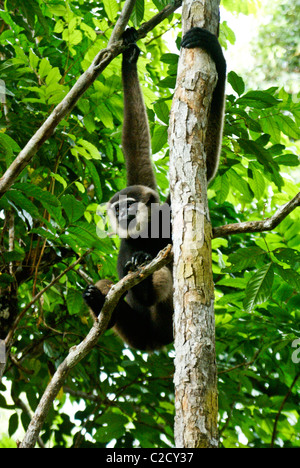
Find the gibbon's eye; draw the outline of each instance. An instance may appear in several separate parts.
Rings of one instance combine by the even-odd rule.
[[[115,212],[118,213],[119,213],[119,205],[116,205],[115,208]]]

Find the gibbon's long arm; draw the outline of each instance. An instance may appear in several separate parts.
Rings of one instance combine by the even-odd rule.
[[[136,44],[130,43],[130,39],[134,42],[134,37],[135,31],[133,28],[124,33],[124,41],[130,44],[128,49],[123,53],[122,66],[122,76],[124,95],[124,117],[122,139],[122,144],[123,152],[125,157],[127,173],[127,185],[144,185],[156,190],[156,182],[151,160],[151,143],[147,113],[142,93],[139,82],[137,68],[137,62],[140,50]]]
[[[208,118],[208,126],[206,134],[205,148],[206,154],[207,177],[208,183],[215,177],[218,167],[221,148],[223,129],[225,101],[226,66],[226,62],[220,45],[216,36],[205,29],[196,27],[189,30],[184,36],[180,47],[191,48],[199,47],[207,52],[211,56],[215,63],[218,76],[218,80],[213,93],[211,105]]]

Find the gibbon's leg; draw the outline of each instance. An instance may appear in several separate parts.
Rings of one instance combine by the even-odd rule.
[[[124,118],[122,138],[122,146],[125,158],[127,171],[127,185],[144,185],[156,190],[156,182],[151,160],[151,144],[148,119],[137,72],[137,62],[140,51],[137,45],[134,43],[136,38],[136,32],[133,27],[123,33],[123,39],[126,44],[130,44],[123,54],[122,65],[122,76],[124,95]]]
[[[169,312],[164,307],[160,313],[154,308],[141,307],[133,308],[122,298],[114,311],[111,319],[107,328],[113,327],[114,331],[128,344],[136,349],[145,350],[151,350],[158,349],[164,345],[172,342],[172,318]],[[103,306],[106,295],[113,284],[110,280],[101,280],[94,285],[91,285],[86,288],[83,297],[95,316],[98,316]]]
[[[154,307],[139,309],[132,309],[125,303],[128,307],[118,314],[118,319],[113,329],[129,345],[137,349],[147,351],[151,351],[159,349],[173,341],[173,336],[172,313],[171,309],[162,305],[159,307]]]
[[[209,183],[215,177],[219,163],[219,157],[221,148],[223,129],[225,101],[226,64],[221,47],[216,36],[205,29],[196,27],[189,30],[184,36],[182,40],[181,47],[188,48],[192,48],[199,47],[207,52],[211,56],[215,63],[218,76],[218,81],[213,93],[211,106],[208,119],[208,126],[206,134],[205,148],[206,154],[207,178]]]

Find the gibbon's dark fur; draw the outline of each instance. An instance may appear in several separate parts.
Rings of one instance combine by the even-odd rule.
[[[124,93],[124,118],[122,143],[127,172],[127,187],[114,195],[108,204],[108,213],[113,225],[120,235],[121,243],[118,259],[118,273],[120,280],[131,270],[135,269],[156,256],[158,252],[171,242],[171,233],[162,236],[161,225],[157,234],[151,236],[151,220],[155,210],[162,210],[170,204],[169,196],[163,206],[159,207],[159,196],[151,160],[151,145],[149,127],[146,110],[138,78],[137,63],[140,51],[135,42],[137,36],[133,27],[124,33],[123,38],[128,47],[123,54],[122,67],[122,77]],[[126,343],[135,348],[148,351],[158,349],[173,341],[173,295],[172,264],[164,267],[130,290],[125,298],[121,299],[113,314],[109,324]],[[215,175],[218,167],[223,127],[226,63],[217,37],[202,28],[193,28],[183,36],[181,46],[187,48],[199,47],[205,50],[215,62],[218,75],[218,81],[213,94],[205,143],[207,158],[207,178],[209,182]],[[84,292],[85,300],[96,316],[100,313],[106,295],[113,283],[109,280],[101,280],[94,285],[90,285]],[[141,235],[137,237],[131,235],[137,226]],[[145,210],[140,211],[136,206],[141,203]]]

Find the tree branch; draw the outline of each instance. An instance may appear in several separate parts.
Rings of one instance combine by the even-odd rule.
[[[115,25],[108,44],[109,46],[120,40],[123,33],[127,25],[134,7],[136,2],[136,0],[127,0],[124,5],[122,12],[117,21]]]
[[[97,54],[89,68],[85,71],[62,101],[56,107],[44,123],[26,145],[0,179],[0,199],[12,185],[21,172],[26,167],[42,145],[53,133],[56,127],[61,121],[73,108],[79,99],[115,57],[124,51],[125,47],[122,40],[118,40],[127,24],[135,2],[132,0],[126,0],[122,12],[112,33],[112,37],[108,44],[107,48],[103,49]],[[138,31],[138,39],[145,37],[147,33],[176,10],[181,4],[181,0],[166,7],[162,10],[150,20],[142,25]]]
[[[156,15],[147,22],[143,23],[139,29],[138,32],[138,37],[139,39],[144,38],[147,34],[149,32],[156,26],[168,17],[182,5],[182,0],[176,0],[174,3],[172,2],[164,8]]]
[[[101,312],[97,320],[84,340],[77,346],[71,348],[68,355],[58,368],[43,395],[32,419],[22,442],[19,448],[32,448],[34,447],[48,412],[54,400],[71,369],[83,359],[97,343],[99,338],[106,329],[112,313],[121,297],[131,288],[167,264],[173,259],[172,246],[170,245],[156,255],[158,256],[144,267],[135,272],[129,274],[111,288],[107,296]]]
[[[279,208],[273,216],[264,220],[260,221],[254,221],[239,223],[230,224],[214,228],[213,231],[213,238],[224,237],[233,234],[242,234],[255,232],[259,232],[270,231],[274,229],[295,209],[300,206],[300,191],[292,200]]]

